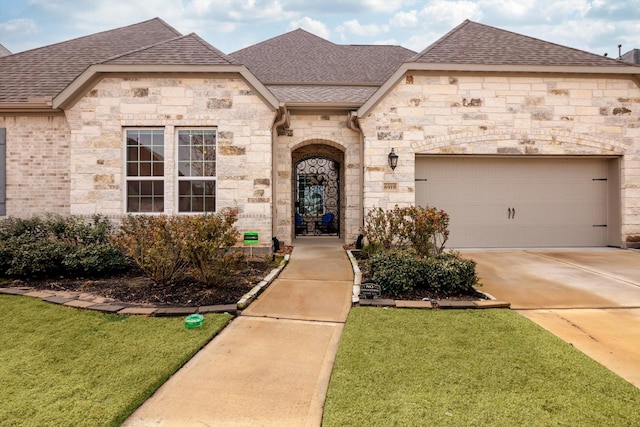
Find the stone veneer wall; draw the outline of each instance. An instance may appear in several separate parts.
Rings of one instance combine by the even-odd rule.
[[[463,154],[523,156],[532,155],[621,155],[622,242],[640,241],[640,89],[631,79],[525,76],[437,75],[426,73],[410,73],[365,117],[359,118],[364,137],[364,210],[375,207],[392,208],[395,204],[410,205],[415,203],[415,154]],[[395,171],[383,166],[392,147],[399,156],[399,163]],[[397,189],[390,185],[385,188],[384,183],[397,183]]]
[[[362,187],[361,138],[360,134],[347,128],[347,115],[335,113],[329,114],[291,114],[289,131],[284,135],[276,137],[276,236],[287,243],[293,241],[294,237],[293,217],[294,213],[293,200],[293,183],[294,175],[292,159],[292,154],[296,149],[311,145],[327,145],[338,149],[344,153],[344,161],[341,165],[341,236],[347,242],[355,241],[362,225]],[[321,148],[317,153],[322,154]]]
[[[227,76],[218,78],[193,78],[141,76],[114,77],[102,79],[66,113],[71,130],[70,145],[70,213],[80,215],[99,213],[120,217],[126,213],[124,182],[125,149],[124,133],[127,128],[161,128],[165,130],[165,214],[177,214],[177,184],[176,161],[177,130],[193,128],[217,128],[217,186],[216,209],[231,208],[239,210],[237,228],[241,231],[259,231],[260,245],[270,246],[272,234],[271,150],[271,129],[275,114],[252,90],[242,79]]]
[[[6,208],[7,216],[26,217],[47,213],[69,214],[69,129],[64,115],[27,115],[0,117],[0,127],[6,128]]]

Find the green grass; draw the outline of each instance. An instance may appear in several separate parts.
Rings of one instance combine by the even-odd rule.
[[[153,392],[221,329],[230,321],[230,315],[206,315],[203,327],[187,330],[184,325],[184,318],[154,318],[117,316],[59,306],[26,297],[0,295],[0,426],[118,426]]]
[[[323,426],[574,426],[640,426],[640,390],[561,340],[514,312],[507,310],[391,310],[367,308],[353,308],[350,313],[341,341],[329,387],[323,421]]]

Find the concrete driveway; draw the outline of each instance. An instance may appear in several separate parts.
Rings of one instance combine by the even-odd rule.
[[[640,252],[606,248],[572,250],[471,250],[461,251],[464,256],[475,260],[482,285],[481,290],[500,300],[511,302],[511,308],[568,342],[636,386],[640,387]]]

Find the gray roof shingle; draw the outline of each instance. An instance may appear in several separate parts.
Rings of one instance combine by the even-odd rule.
[[[373,95],[379,86],[337,86],[303,85],[270,85],[266,87],[282,102],[290,104],[335,103],[354,104],[362,104]]]
[[[504,65],[545,65],[568,66],[629,66],[620,61],[548,42],[500,29],[466,20],[437,41],[412,58],[409,62],[424,63],[481,64]]]
[[[285,84],[307,83],[342,84],[373,84],[381,85],[404,62],[416,53],[400,46],[376,45],[338,45],[300,29],[299,29],[229,54],[243,64],[259,79],[266,84],[280,83]]]
[[[25,102],[31,97],[53,97],[66,87],[89,66],[115,56],[179,36],[179,32],[157,17],[144,22],[67,41],[7,56],[0,57],[0,103],[17,102]]]
[[[178,37],[149,46],[103,61],[104,64],[169,65],[204,65],[227,64],[236,64],[235,60],[209,44],[192,32],[191,34]]]

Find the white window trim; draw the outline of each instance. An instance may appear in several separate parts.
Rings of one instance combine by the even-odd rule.
[[[128,127],[123,127],[122,137],[123,139],[123,155],[122,162],[123,166],[122,171],[123,180],[122,197],[123,201],[122,210],[125,215],[154,215],[158,216],[167,213],[167,197],[166,190],[167,176],[166,137],[167,129],[164,127],[158,127],[130,126]],[[139,130],[143,130],[154,131],[152,130],[162,131],[164,135],[164,150],[163,173],[163,177],[129,177],[127,173],[128,165],[127,135],[128,131],[136,131]],[[164,199],[164,206],[162,212],[128,212],[128,181],[157,181],[161,178],[164,183],[165,188]]]
[[[173,199],[175,208],[174,210],[175,214],[184,215],[196,215],[205,213],[207,212],[181,212],[179,205],[179,184],[181,180],[193,180],[214,181],[215,183],[215,212],[219,212],[219,193],[218,184],[219,162],[219,148],[218,139],[219,133],[217,127],[187,126],[181,126],[174,129],[174,157],[173,161],[174,169],[174,190]],[[212,177],[187,177],[181,179],[179,175],[179,131],[193,131],[195,130],[202,131],[216,131],[216,143],[215,147],[216,153],[216,175]]]

